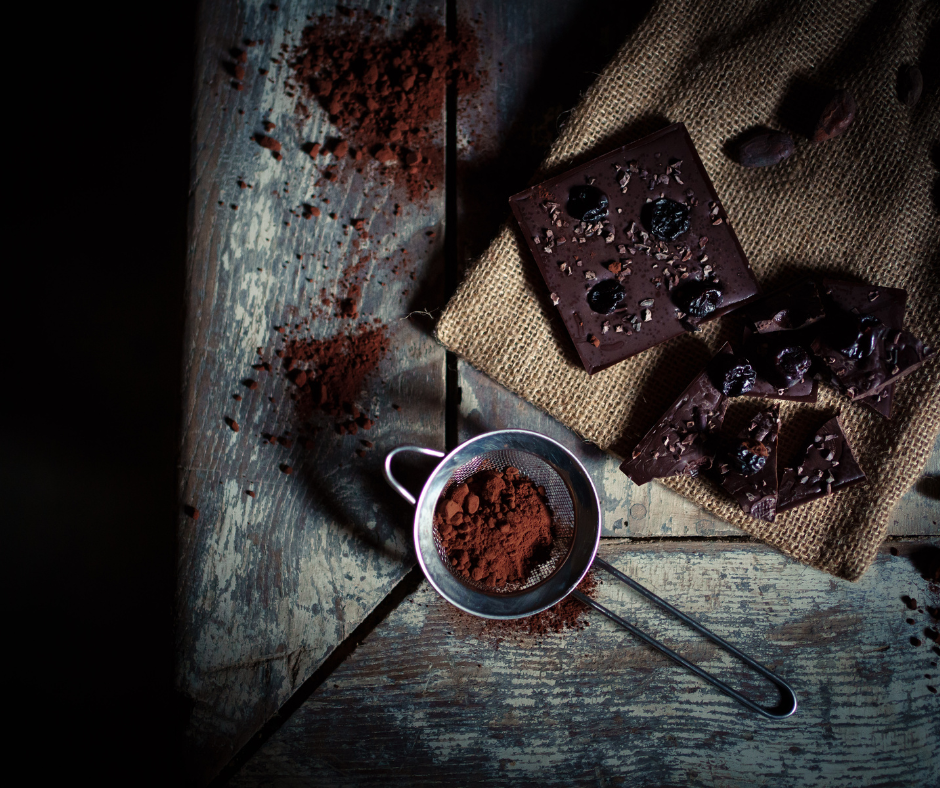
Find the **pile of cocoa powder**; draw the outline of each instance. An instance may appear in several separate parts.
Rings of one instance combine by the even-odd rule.
[[[306,148],[312,156],[331,154],[339,159],[350,157],[360,162],[367,155],[387,167],[393,177],[403,177],[410,200],[417,200],[438,188],[443,180],[443,147],[434,141],[436,130],[440,130],[448,84],[455,84],[458,95],[467,96],[479,88],[480,78],[475,69],[478,57],[478,42],[471,29],[463,25],[455,41],[448,41],[444,26],[431,21],[420,21],[398,38],[387,37],[387,21],[366,11],[345,10],[336,16],[323,17],[304,29],[300,43],[291,49],[288,62],[294,73],[294,87],[301,94],[296,110],[303,119],[311,116],[307,102],[316,102],[329,114],[331,123],[352,140],[352,146],[344,139],[329,146],[315,141]]]
[[[508,584],[524,584],[532,570],[550,556],[554,536],[552,518],[545,499],[545,491],[511,466],[502,471],[490,470],[479,472],[453,488],[439,501],[434,518],[434,525],[454,571],[464,577],[487,586],[502,587]]]

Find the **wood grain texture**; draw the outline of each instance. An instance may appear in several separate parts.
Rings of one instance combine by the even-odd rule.
[[[606,619],[593,613],[585,631],[497,642],[480,634],[480,621],[455,612],[425,584],[385,621],[235,776],[233,786],[498,785],[530,786],[792,786],[796,787],[931,786],[940,778],[940,697],[927,686],[940,687],[939,654],[910,642],[930,621],[923,612],[908,610],[900,597],[910,595],[923,604],[937,604],[937,588],[922,579],[904,553],[938,548],[937,543],[901,543],[902,555],[881,554],[872,569],[854,585],[813,570],[759,544],[729,548],[710,543],[638,545],[612,539],[601,544],[602,557],[705,624],[790,682],[801,702],[797,715],[782,721],[764,721],[637,641]],[[687,656],[760,698],[763,685],[748,679],[716,650],[612,579],[603,580],[598,599]]]
[[[199,509],[198,521],[182,514],[179,523],[177,689],[190,710],[185,736],[190,775],[196,783],[209,780],[388,593],[412,565],[409,508],[388,489],[380,471],[385,452],[404,442],[442,448],[444,439],[444,354],[425,326],[405,317],[410,311],[438,307],[443,299],[440,231],[432,240],[425,234],[443,221],[443,189],[421,204],[408,204],[370,161],[359,175],[348,158],[336,183],[318,183],[318,164],[300,149],[305,142],[341,137],[318,107],[309,121],[298,120],[284,84],[288,69],[279,59],[282,44],[297,41],[308,13],[333,11],[334,3],[281,2],[278,11],[262,1],[233,4],[205,2],[200,12],[195,97],[187,319],[184,359],[184,418],[180,474],[180,503]],[[288,384],[273,354],[277,326],[294,322],[319,305],[320,293],[343,297],[342,272],[366,251],[373,255],[361,270],[372,278],[363,288],[360,323],[378,319],[388,326],[392,350],[365,384],[357,403],[377,421],[370,433],[339,437],[328,418],[314,418],[315,440],[311,450],[301,447]],[[361,3],[389,18],[390,35],[407,27],[419,16],[443,23],[443,3],[402,2],[390,13],[383,3]],[[247,38],[264,40],[250,49],[244,91],[235,91],[225,67],[231,49]],[[280,162],[251,139],[265,120],[275,123],[284,158]],[[323,339],[351,328],[357,322],[325,314],[311,324],[310,336]],[[289,212],[328,196],[321,218],[305,220]],[[343,227],[364,216],[371,237],[365,243]],[[261,433],[280,435],[289,430],[295,438],[291,449],[265,442]],[[258,346],[274,364],[274,373],[253,372]],[[355,454],[365,436],[376,444],[362,459]],[[239,385],[248,376],[259,380],[256,391]],[[443,122],[432,130],[443,147]],[[235,419],[241,430],[234,433],[225,419]],[[391,265],[401,265],[403,274],[391,276]],[[279,470],[282,463],[293,467],[292,476]],[[239,189],[240,178],[253,188]]]

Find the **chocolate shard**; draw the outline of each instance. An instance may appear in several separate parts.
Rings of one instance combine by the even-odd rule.
[[[746,304],[760,293],[756,279],[685,126],[679,122],[510,197],[510,205],[531,254],[536,263],[561,320],[586,371],[591,375]]]
[[[757,334],[799,330],[818,322],[825,317],[825,309],[815,283],[807,278],[747,306],[741,314]]]
[[[836,415],[820,428],[806,447],[802,461],[798,466],[784,469],[780,477],[777,511],[782,512],[834,493],[856,484],[866,481],[866,476],[854,457],[848,440]]]
[[[696,376],[679,397],[636,446],[631,455],[619,468],[637,485],[645,484],[653,479],[680,476],[696,477],[702,470],[711,468],[716,448],[714,439],[721,426],[730,400],[713,385],[707,369]],[[731,354],[730,344],[725,343],[718,354]]]
[[[875,316],[890,328],[901,329],[903,325],[907,297],[907,293],[904,289],[880,287],[824,278],[822,282],[823,298],[836,311]],[[888,420],[891,417],[895,384],[891,383],[878,393],[856,399]]]
[[[766,334],[756,334],[750,327],[744,327],[742,353],[752,360],[757,374],[756,380],[745,396],[766,399],[815,403],[818,396],[818,383],[808,370],[800,374],[806,365],[800,362],[800,351],[811,357],[809,349],[813,329],[796,331],[777,331]]]
[[[852,399],[862,398],[879,392],[898,379],[913,372],[937,354],[908,331],[888,327],[874,315],[859,316],[849,312],[832,315],[826,327],[812,343],[813,352],[825,363],[829,370],[828,381],[839,391]]]
[[[769,410],[756,414],[745,429],[739,434],[737,440],[726,445],[715,468],[721,486],[738,502],[745,514],[772,523],[776,515],[778,495],[777,463],[779,426],[779,405],[774,404]]]

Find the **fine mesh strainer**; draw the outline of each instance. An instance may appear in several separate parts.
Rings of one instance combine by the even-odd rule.
[[[401,496],[415,506],[414,535],[417,559],[428,581],[445,600],[468,613],[486,618],[511,619],[533,615],[554,605],[570,594],[601,613],[752,710],[772,719],[782,719],[796,712],[797,702],[792,689],[777,676],[600,558],[596,557],[601,531],[601,511],[598,496],[587,471],[570,452],[554,440],[537,433],[521,430],[501,430],[474,437],[447,454],[423,447],[405,446],[390,451],[385,460],[385,478]],[[529,573],[524,583],[495,587],[475,582],[453,572],[433,523],[434,512],[442,493],[481,470],[503,470],[512,465],[536,484],[543,486],[554,524],[552,553]],[[592,565],[603,569],[745,663],[779,689],[782,698],[774,708],[765,708],[744,696],[576,589]],[[392,476],[391,463],[396,454],[414,452],[442,459],[427,480],[417,500]]]

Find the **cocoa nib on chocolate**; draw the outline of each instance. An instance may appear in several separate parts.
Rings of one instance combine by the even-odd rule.
[[[876,394],[898,379],[914,371],[936,354],[934,350],[924,345],[917,337],[902,329],[890,328],[873,315],[857,315],[850,312],[831,315],[824,329],[812,344],[813,351],[829,367],[828,381],[839,391],[854,399]]]
[[[866,480],[866,476],[854,457],[848,440],[836,415],[820,428],[806,447],[802,461],[795,467],[787,468],[780,474],[779,493],[777,511],[781,512],[812,501]]]
[[[592,374],[690,330],[752,300],[758,293],[757,283],[719,199],[683,124],[676,124],[510,197],[511,209],[586,372]]]
[[[778,487],[777,478],[777,452],[779,429],[779,405],[773,405],[769,410],[757,414],[735,440],[724,447],[715,467],[722,487],[736,500],[746,514],[770,522],[774,521],[777,508]]]
[[[856,315],[871,315],[877,318],[890,328],[902,329],[903,325],[907,298],[907,293],[904,289],[882,287],[829,279],[823,279],[822,284],[824,301],[835,314],[849,312]],[[892,382],[878,393],[856,399],[885,418],[890,419],[891,415],[895,386]]]
[[[708,368],[693,379],[680,396],[648,432],[633,451],[631,456],[621,464],[620,469],[638,486],[655,479],[676,476],[696,476],[704,469],[711,467],[715,451],[714,438],[722,423],[729,403],[728,398],[711,383]],[[725,343],[718,355],[731,355],[730,345]]]
[[[783,289],[779,290],[747,307],[742,312],[742,316],[757,334],[798,330],[822,320],[825,316],[825,310],[816,286],[812,280],[806,279]]]

